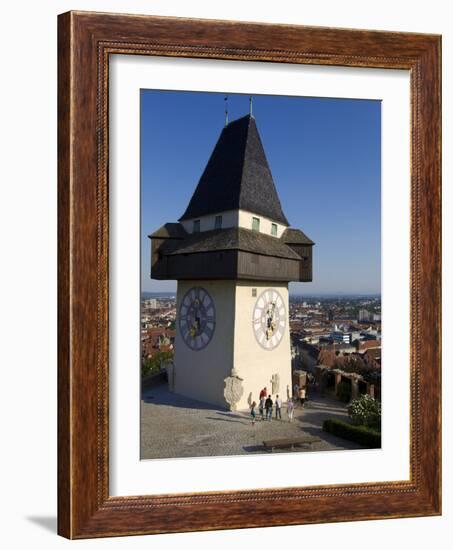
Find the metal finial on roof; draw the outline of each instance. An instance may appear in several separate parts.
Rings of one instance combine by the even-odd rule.
[[[228,96],[225,96],[224,100],[225,102],[225,128],[228,124]]]
[[[253,116],[253,98],[251,95],[249,98],[250,109],[250,113],[249,113],[252,118]]]

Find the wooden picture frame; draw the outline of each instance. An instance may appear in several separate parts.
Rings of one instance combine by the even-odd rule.
[[[436,35],[325,28],[80,12],[70,12],[59,16],[58,105],[58,210],[59,299],[58,390],[58,533],[69,538],[80,538],[253,527],[435,515],[441,514],[441,234],[441,85],[440,80],[441,38]],[[109,59],[110,54],[186,57],[410,70],[411,104],[411,263],[410,292],[411,314],[410,338],[410,480],[359,484],[128,497],[109,497],[109,465],[108,264],[108,105]]]

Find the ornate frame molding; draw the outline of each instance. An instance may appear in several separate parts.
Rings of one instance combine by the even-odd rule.
[[[441,38],[433,35],[340,29],[81,12],[69,12],[59,16],[59,116],[58,139],[59,274],[58,423],[58,532],[67,538],[78,538],[249,527],[433,515],[441,514],[441,311],[441,177],[440,76]],[[108,110],[109,56],[113,54],[170,56],[382,68],[410,70],[411,80],[411,420],[410,481],[150,496],[109,497],[108,483]],[[265,501],[267,506],[250,507],[250,503]],[[420,338],[425,333],[433,335],[430,341]]]

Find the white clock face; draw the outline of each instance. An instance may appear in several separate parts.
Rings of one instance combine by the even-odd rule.
[[[271,350],[277,347],[280,343],[284,334],[286,326],[287,318],[285,303],[279,292],[272,288],[264,290],[257,299],[253,312],[253,326],[255,337],[259,345],[267,350]]]
[[[193,350],[197,351],[202,349],[208,345],[214,334],[216,321],[215,306],[212,298],[204,288],[200,287],[193,287],[187,291],[182,300],[179,310],[179,327],[182,338],[186,345]]]

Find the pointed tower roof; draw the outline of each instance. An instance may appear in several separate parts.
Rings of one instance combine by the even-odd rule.
[[[290,225],[283,212],[254,118],[251,114],[230,123],[223,129],[186,210],[179,221],[224,211],[241,209],[267,217],[274,221],[287,225]]]

